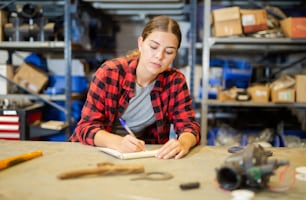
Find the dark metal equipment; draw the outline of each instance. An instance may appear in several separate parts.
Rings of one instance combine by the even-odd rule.
[[[272,155],[272,151],[267,151],[260,145],[251,144],[241,149],[237,148],[235,152],[234,150],[233,154],[226,159],[224,164],[217,171],[217,180],[221,188],[227,190],[233,190],[243,188],[262,189],[268,186],[269,179],[276,169],[281,166],[288,165],[290,161],[282,160],[277,160],[267,159]]]
[[[16,5],[16,11],[12,11],[9,16],[9,23],[4,24],[4,32],[6,37],[8,41],[47,41],[51,38],[54,38],[55,32],[55,23],[49,22],[47,18],[43,14],[43,10],[41,6],[28,3],[24,5]]]

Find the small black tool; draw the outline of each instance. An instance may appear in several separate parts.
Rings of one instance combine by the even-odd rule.
[[[180,188],[183,190],[187,190],[199,188],[200,187],[200,183],[198,182],[187,182],[189,183],[184,183],[180,184]]]

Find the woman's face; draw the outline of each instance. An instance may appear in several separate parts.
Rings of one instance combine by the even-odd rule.
[[[138,37],[138,47],[140,52],[139,67],[144,68],[147,72],[152,74],[152,75],[156,76],[160,73],[166,70],[168,66],[172,63],[177,53],[178,41],[176,37],[173,33],[159,31],[155,31],[148,35],[148,36],[144,41],[142,37]]]

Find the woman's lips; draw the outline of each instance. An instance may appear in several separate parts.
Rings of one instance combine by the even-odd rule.
[[[152,65],[155,67],[159,67],[162,66],[158,63],[152,62]]]

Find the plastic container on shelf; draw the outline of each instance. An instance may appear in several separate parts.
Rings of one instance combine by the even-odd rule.
[[[65,76],[59,75],[49,75],[49,84],[47,90],[44,91],[44,93],[49,94],[62,94],[65,92],[66,84]],[[89,86],[89,82],[86,76],[83,76],[75,75],[71,77],[71,92],[74,93],[82,93],[86,91],[87,90]]]
[[[235,87],[240,88],[247,88],[249,85],[252,74],[252,67],[250,63],[246,61],[240,60],[227,60],[224,62],[223,69],[223,77],[222,86],[224,89],[227,88]]]

